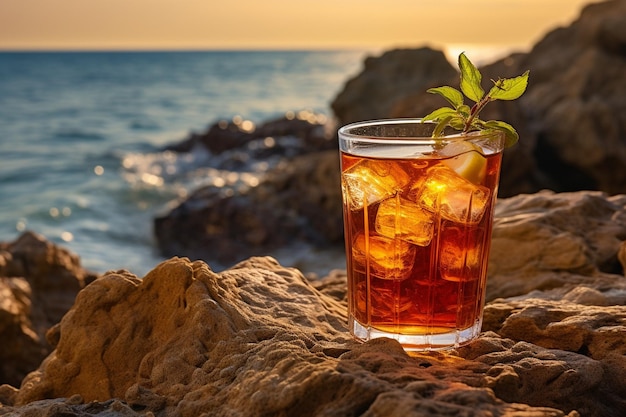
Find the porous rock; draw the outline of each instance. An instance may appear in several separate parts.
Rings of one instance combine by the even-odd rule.
[[[95,401],[100,405],[116,399],[137,412],[167,415],[390,415],[599,416],[622,415],[626,410],[626,280],[617,258],[626,237],[626,195],[608,196],[600,192],[556,193],[546,192],[499,200],[497,206],[487,304],[481,337],[454,352],[407,355],[393,339],[381,339],[362,344],[352,341],[346,332],[345,272],[337,271],[311,283],[298,270],[283,267],[271,258],[251,258],[223,272],[214,273],[204,262],[175,258],[159,265],[142,280],[125,271],[110,272],[81,291],[73,308],[51,332],[58,343],[54,352],[24,380],[19,390],[2,387],[0,394],[8,409],[22,409],[46,398],[75,398],[74,413],[79,405]]]
[[[215,273],[203,262],[177,258],[162,263],[141,280],[125,271],[109,272],[79,293],[75,304],[54,331],[59,332],[57,348],[9,399],[6,410],[19,410],[36,403],[49,406],[45,399],[74,398],[74,402],[109,404],[112,399],[121,400],[139,414],[170,415],[258,416],[279,415],[355,415],[418,416],[426,415],[577,416],[572,406],[576,401],[564,404],[563,392],[553,389],[554,380],[562,374],[563,384],[578,377],[583,383],[573,384],[568,392],[575,399],[602,385],[594,366],[584,355],[558,352],[502,338],[493,333],[486,334],[458,356],[441,353],[407,355],[396,341],[385,338],[358,345],[346,333],[344,303],[314,288],[297,270],[283,267],[268,257],[250,259],[220,273]],[[510,365],[521,379],[544,373],[544,377],[515,391],[527,395],[509,399],[510,383],[497,375],[504,364]],[[528,356],[533,357],[534,374],[524,373]],[[528,396],[536,405],[524,404]]]
[[[53,244],[41,236],[31,232],[25,232],[14,241],[0,244],[0,383],[18,385],[27,373],[37,368],[41,362],[51,351],[53,347],[46,341],[46,332],[61,319],[73,304],[76,294],[89,282],[96,278],[94,274],[82,268],[78,256],[63,248]]]
[[[80,291],[72,308],[47,334],[55,350],[18,387],[0,385],[0,413],[19,415],[60,412],[70,415],[169,415],[264,416],[274,415],[503,416],[617,416],[626,414],[626,281],[621,260],[626,234],[626,196],[597,192],[555,193],[546,191],[497,201],[483,331],[478,339],[452,352],[407,355],[396,341],[384,338],[359,345],[350,339],[346,327],[346,271],[336,270],[323,279],[308,281],[299,270],[284,267],[270,257],[252,258],[222,272],[213,272],[205,262],[176,257],[161,264],[142,279],[122,270],[109,272]],[[54,269],[41,264],[33,270],[49,271]]]
[[[569,193],[558,193],[544,191],[536,194],[520,195],[498,201],[496,207],[489,266],[488,299],[526,294],[536,289],[562,288],[568,291],[584,285],[610,286],[616,274],[624,276],[624,268],[618,258],[626,239],[626,195],[610,196],[598,191],[584,191]],[[607,302],[624,301],[623,295]],[[616,288],[613,294],[619,294],[620,289]]]

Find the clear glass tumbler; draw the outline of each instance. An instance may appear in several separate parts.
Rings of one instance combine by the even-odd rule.
[[[498,186],[504,135],[497,131],[475,132],[463,135],[459,133],[433,138],[434,123],[413,119],[390,119],[356,123],[344,126],[339,131],[345,238],[347,262],[350,331],[356,338],[364,341],[378,337],[388,337],[398,340],[407,351],[453,348],[468,342],[481,332],[493,215]]]

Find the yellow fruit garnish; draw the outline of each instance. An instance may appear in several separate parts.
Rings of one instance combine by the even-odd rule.
[[[485,177],[486,173],[487,162],[486,158],[482,155],[480,147],[468,141],[458,141],[447,144],[440,152],[445,156],[454,156],[451,158],[443,160],[443,163],[456,172],[460,176],[475,184],[481,183]]]

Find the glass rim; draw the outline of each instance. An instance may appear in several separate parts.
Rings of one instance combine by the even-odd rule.
[[[347,124],[339,128],[338,133],[340,140],[350,141],[348,142],[357,141],[364,143],[379,144],[406,144],[411,142],[425,144],[441,143],[441,141],[452,141],[479,140],[488,138],[494,135],[504,137],[504,132],[493,130],[474,131],[466,133],[458,132],[451,134],[435,137],[428,135],[414,135],[400,136],[351,133],[351,131],[360,128],[381,126],[406,125],[436,125],[437,122],[420,118],[390,118],[386,119],[376,119],[360,121]]]

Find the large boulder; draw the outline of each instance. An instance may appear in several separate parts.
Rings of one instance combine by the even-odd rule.
[[[590,4],[583,9],[578,19],[569,26],[555,29],[549,33],[527,53],[517,53],[481,68],[484,80],[515,76],[529,69],[531,73],[528,90],[522,98],[513,102],[496,102],[488,105],[483,116],[487,119],[505,120],[517,128],[521,138],[518,146],[505,152],[500,191],[501,196],[535,192],[545,188],[557,191],[573,191],[585,189],[601,190],[613,194],[626,192],[626,141],[626,52],[626,3],[622,0],[610,0],[605,2]],[[347,95],[353,101],[394,103],[383,107],[372,106],[372,112],[363,111],[355,116],[354,111],[334,104],[333,108],[341,123],[363,118],[420,117],[445,104],[442,98],[425,93],[426,88],[441,85],[458,86],[458,74],[439,81],[427,71],[428,63],[413,63],[414,77],[424,79],[425,88],[417,88],[404,77],[378,78],[376,72],[366,66],[356,79],[368,79],[367,88],[355,82],[348,82],[344,91],[335,99],[335,103],[341,103]],[[387,53],[378,59],[382,61],[403,58]],[[381,87],[396,81],[396,89]],[[393,66],[402,65],[394,61]]]
[[[217,122],[202,134],[193,134],[180,143],[169,146],[168,150],[178,152],[210,152],[211,169],[229,171],[224,179],[198,188],[180,201],[176,202],[154,220],[154,232],[161,253],[165,256],[185,256],[209,260],[216,269],[221,269],[251,256],[267,254],[291,246],[314,247],[343,246],[343,233],[339,168],[339,156],[334,124],[321,115],[307,111],[289,112],[282,117],[256,125],[240,118]],[[293,265],[307,263],[306,256],[294,256]]]
[[[622,260],[626,235],[626,195],[610,197],[595,191],[564,194],[522,195],[499,201],[491,259],[490,286],[481,337],[455,351],[406,354],[394,339],[380,339],[361,344],[352,340],[346,329],[345,271],[337,271],[320,280],[308,281],[298,269],[286,268],[270,257],[250,258],[220,273],[214,272],[205,262],[176,257],[159,264],[142,279],[124,271],[109,272],[80,291],[72,308],[49,333],[55,349],[18,387],[0,386],[0,414],[97,416],[122,415],[304,416],[325,415],[443,416],[454,415],[479,416],[593,417],[626,415],[626,279]]]
[[[325,115],[303,110],[298,112],[290,111],[281,117],[264,122],[258,125],[239,116],[234,117],[233,120],[221,120],[209,126],[204,132],[192,133],[184,140],[166,147],[166,150],[178,152],[189,152],[200,149],[208,150],[213,154],[220,154],[232,150],[245,149],[253,157],[266,157],[270,155],[277,155],[294,156],[298,154],[338,147],[329,131],[330,123]]]
[[[554,30],[537,43],[528,54],[522,54],[495,63],[485,68],[485,73],[492,78],[497,71],[509,75],[527,68],[531,69],[531,87],[519,102],[526,120],[526,124],[535,138],[532,153],[536,171],[544,178],[543,186],[558,191],[569,191],[585,189],[601,190],[611,194],[626,192],[626,172],[622,169],[626,164],[626,79],[623,75],[626,71],[626,3],[622,0],[612,0],[587,6],[582,12],[579,19],[570,26]]]
[[[94,280],[96,275],[82,268],[78,256],[48,241],[41,236],[31,232],[25,232],[14,241],[0,244],[0,383],[18,385],[27,373],[37,368],[41,362],[52,350],[52,345],[46,340],[46,334],[49,329],[59,322],[72,305],[77,294],[88,283]]]
[[[601,192],[584,191],[569,193],[556,193],[545,191],[540,193],[498,200],[495,214],[489,272],[488,298],[493,299],[499,297],[511,297],[526,294],[535,289],[547,290],[554,288],[582,291],[581,286],[588,284],[596,285],[608,275],[621,274],[624,268],[624,262],[620,262],[619,255],[626,237],[626,195],[609,196]],[[615,301],[622,304],[626,299],[618,297]],[[608,278],[609,283],[614,278]]]
[[[424,47],[417,49],[399,49],[387,51],[378,57],[370,56],[365,59],[362,71],[357,75],[346,82],[342,90],[334,99],[331,104],[332,109],[341,124],[386,117],[392,113],[398,101],[403,99],[417,91],[424,91],[433,86],[446,82],[457,73],[448,61],[443,52]]]
[[[337,253],[343,252],[343,235],[342,202],[339,171],[339,154],[337,150],[310,153],[280,162],[262,177],[258,184],[226,190],[222,186],[209,185],[196,190],[169,211],[154,220],[154,229],[161,251],[167,256],[181,255],[213,261],[217,265],[227,266],[252,256],[266,254],[281,248],[305,244],[313,248],[337,247]]]

